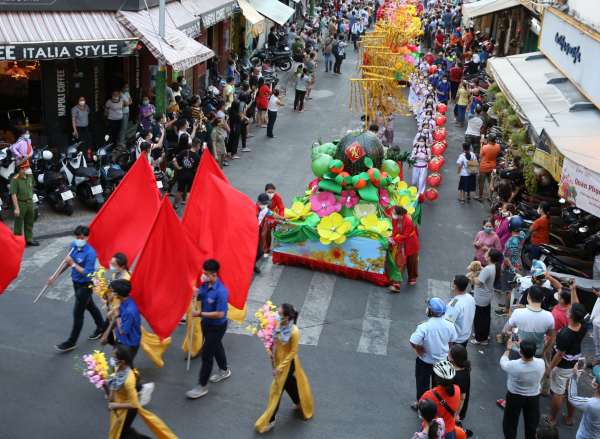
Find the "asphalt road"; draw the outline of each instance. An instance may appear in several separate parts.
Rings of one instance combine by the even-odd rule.
[[[420,275],[416,287],[405,286],[399,295],[369,283],[299,267],[273,266],[269,258],[251,287],[250,298],[258,301],[270,299],[275,303],[291,302],[301,311],[300,330],[303,335],[299,357],[311,385],[316,413],[310,421],[301,420],[288,397],[284,395],[275,428],[266,436],[296,438],[412,438],[420,423],[417,414],[408,407],[415,398],[414,371],[415,353],[407,341],[419,322],[424,321],[427,297],[451,298],[450,281],[455,274],[465,272],[473,256],[472,242],[489,207],[473,201],[462,206],[458,200],[455,162],[463,136],[448,122],[449,140],[439,197],[434,203],[424,203],[420,239]],[[91,353],[99,344],[85,338],[95,327],[88,313],[77,350],[61,354],[53,346],[67,339],[72,323],[73,289],[65,274],[36,306],[32,302],[67,251],[71,235],[43,239],[40,248],[26,248],[21,275],[0,298],[0,390],[4,400],[0,412],[0,439],[100,439],[108,436],[109,416],[103,394],[73,369],[75,356]],[[183,394],[196,383],[201,362],[195,360],[187,373],[182,349],[184,326],[179,326],[172,335],[174,341],[164,355],[165,367],[157,371],[142,351],[135,361],[145,380],[157,383],[152,401],[146,408],[162,418],[180,438],[205,437],[238,438],[258,437],[252,426],[265,409],[272,375],[260,340],[233,326],[223,340],[232,372],[230,379],[210,386],[210,393],[199,400],[188,400]],[[310,146],[320,135],[325,142],[339,137],[341,131],[358,126],[359,116],[348,111],[350,78],[356,65],[356,55],[350,52],[342,67],[343,77],[325,74],[321,55],[315,91],[305,114],[292,113],[293,98],[291,85],[275,126],[276,139],[267,139],[265,129],[254,129],[247,145],[253,150],[224,170],[233,185],[254,199],[267,182],[274,182],[286,205],[314,178],[310,170]],[[494,404],[505,392],[506,376],[498,366],[503,347],[494,342],[488,347],[467,349],[473,363],[471,401],[464,425],[479,438],[501,438],[502,411]],[[396,118],[395,143],[407,150],[416,130],[413,118]],[[499,331],[505,320],[492,316],[492,335]],[[560,438],[575,438],[575,431],[559,426]],[[591,393],[588,377],[582,377],[584,395]],[[138,417],[134,426],[143,432],[150,433]],[[549,399],[542,399],[542,412],[548,412]]]

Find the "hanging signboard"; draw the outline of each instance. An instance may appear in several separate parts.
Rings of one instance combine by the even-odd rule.
[[[560,180],[562,171],[564,157],[560,152],[544,129],[542,131],[538,138],[536,146],[536,150],[533,157],[533,162],[547,170],[551,174],[555,181]]]
[[[5,11],[109,11],[126,10],[134,11],[146,9],[146,2],[148,7],[158,6],[160,0],[103,0],[99,2],[96,0],[0,0],[0,10]],[[166,0],[167,3],[175,0]]]
[[[41,61],[61,59],[84,58],[111,57],[129,56],[137,54],[137,49],[138,39],[130,40],[92,41],[58,42],[46,42],[8,43],[0,44],[0,61]]]
[[[235,5],[235,1],[206,13],[203,13],[201,17],[204,28],[209,28],[215,24],[220,22],[227,18],[231,15]]]
[[[559,194],[569,202],[574,204],[581,209],[596,216],[600,216],[600,175],[585,168],[564,157],[563,169],[559,185]]]

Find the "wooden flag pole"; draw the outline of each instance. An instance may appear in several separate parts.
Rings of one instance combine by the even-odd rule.
[[[189,338],[189,344],[188,351],[187,366],[186,371],[189,371],[190,365],[193,340],[194,332],[195,317],[193,317],[190,312],[190,317],[192,320],[191,324],[191,328]],[[196,291],[196,281],[194,281],[194,293],[192,301],[192,314],[195,309],[196,307],[197,294]]]
[[[42,291],[40,293],[34,301],[34,304],[38,302],[38,301],[42,296],[48,287],[50,285],[46,284]],[[61,264],[54,273],[52,277],[56,276],[57,274],[63,267],[66,262],[63,260]],[[68,255],[69,256],[71,255],[74,249],[75,248],[71,249]]]

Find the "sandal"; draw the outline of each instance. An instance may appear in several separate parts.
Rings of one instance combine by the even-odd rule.
[[[240,159],[240,157],[236,155],[233,155],[231,159],[233,160]]]
[[[389,286],[389,290],[395,292],[400,292],[401,290],[401,286],[397,284],[396,284]]]
[[[413,410],[418,411],[418,407],[419,403],[417,402],[412,402],[410,406]]]
[[[505,405],[506,401],[504,399],[500,399],[496,401],[497,406],[504,410],[505,409]]]
[[[469,195],[467,195],[466,200],[469,201],[471,200],[471,196]]]
[[[185,199],[183,202],[182,200],[182,205],[185,205],[186,203]]]
[[[481,198],[477,197],[473,197],[473,199],[481,203],[483,203],[483,200]]]
[[[470,343],[474,345],[488,346],[489,344],[489,342],[480,342],[474,339],[473,339],[469,341],[471,342]]]
[[[497,334],[496,337],[497,342],[500,344],[504,344],[505,342],[503,337],[502,337],[504,335],[502,334]],[[501,336],[502,338],[502,339],[501,341]]]
[[[461,204],[465,204],[465,200],[459,199],[458,200]]]
[[[250,134],[246,137],[254,137],[254,135],[252,134]]]
[[[409,285],[413,286],[416,285],[416,280],[409,280]]]
[[[573,423],[572,421],[569,425],[569,423],[567,423],[566,419],[566,415],[564,414],[563,413],[562,418],[563,422],[567,428],[568,428],[572,429],[573,427]]]
[[[549,421],[548,420],[549,414],[542,414],[540,417],[541,420],[554,427],[557,425],[555,424],[553,424]]]

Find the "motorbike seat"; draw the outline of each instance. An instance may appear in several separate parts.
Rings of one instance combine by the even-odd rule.
[[[44,174],[44,183],[47,183],[52,182],[61,178],[61,174],[59,172],[51,171],[46,171]]]
[[[81,177],[90,178],[98,176],[98,172],[95,168],[91,168],[83,167],[82,168],[78,168],[75,174],[76,176]]]
[[[574,258],[565,256],[552,256],[557,260],[570,267],[581,270],[592,270],[594,262],[592,261],[588,261]]]
[[[113,168],[112,167],[108,169],[107,175],[109,180],[113,181],[117,181],[121,180],[125,175],[125,172],[121,169]]]
[[[283,57],[290,56],[290,52],[286,51],[275,51],[277,52],[272,52],[271,55],[273,57]]]
[[[567,247],[557,245],[553,245],[547,246],[543,244],[550,252],[557,251],[562,251],[570,254],[577,259],[586,259],[590,256],[587,250],[583,249]]]

